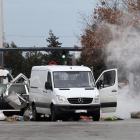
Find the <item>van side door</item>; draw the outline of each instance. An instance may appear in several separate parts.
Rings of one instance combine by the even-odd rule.
[[[117,103],[118,86],[118,78],[117,69],[111,69],[103,71],[101,75],[99,77],[96,82],[97,87],[98,87],[100,98],[101,107],[102,113],[113,112],[115,112],[116,111]]]

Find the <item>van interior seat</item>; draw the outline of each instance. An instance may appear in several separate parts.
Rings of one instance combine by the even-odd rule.
[[[54,83],[56,88],[57,87],[67,87],[65,88],[70,87],[75,87],[77,82],[78,81],[72,80],[56,80]]]

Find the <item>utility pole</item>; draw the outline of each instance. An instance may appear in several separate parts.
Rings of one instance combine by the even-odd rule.
[[[0,0],[0,48],[3,48],[4,32],[4,28],[3,19],[3,0]],[[0,67],[3,68],[3,52],[0,52]]]

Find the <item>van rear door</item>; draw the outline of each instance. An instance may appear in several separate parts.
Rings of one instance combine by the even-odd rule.
[[[103,71],[101,75],[99,77],[96,82],[96,85],[100,87],[99,88],[100,100],[102,113],[114,112],[116,111],[117,103],[118,86],[118,78],[117,69],[111,69]]]

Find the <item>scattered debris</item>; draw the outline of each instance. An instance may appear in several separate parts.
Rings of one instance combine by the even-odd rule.
[[[114,116],[111,116],[107,117],[103,120],[108,121],[116,121],[117,119],[118,118]]]
[[[131,118],[140,118],[140,111],[136,111],[129,113],[131,114]]]
[[[32,113],[29,109],[24,112],[24,118],[23,116],[24,121],[28,121],[32,120]]]
[[[15,115],[8,117],[3,114],[3,112],[0,112],[0,121],[10,121],[8,122],[15,121],[19,121],[23,120],[23,116]]]
[[[120,120],[124,120],[124,119],[114,116],[109,116],[107,117],[101,117],[102,120],[109,121],[113,121]]]
[[[23,116],[14,115],[10,117],[6,117],[5,120],[6,121],[10,122],[15,121],[22,121],[23,120]]]
[[[81,119],[86,120],[90,120],[92,118],[90,117],[84,116],[80,116]]]
[[[15,120],[11,117],[6,117],[5,121],[11,122],[15,121],[17,120]]]
[[[1,96],[2,100],[3,99],[11,106],[15,109],[18,110],[22,110],[27,107],[27,101],[24,99],[18,94],[14,91],[13,91],[9,93],[9,90],[13,83],[15,83],[21,78],[25,79],[24,80],[24,84],[25,83],[29,85],[29,80],[26,76],[21,73],[15,78],[13,79],[12,80],[9,85],[5,91]],[[13,115],[13,116],[8,117],[3,114],[3,112],[0,112],[0,120],[12,122],[10,121],[23,121],[21,120],[29,121],[31,118],[31,114],[29,110],[29,109],[24,112],[24,116]]]
[[[4,112],[0,112],[0,121],[1,121],[5,120],[6,116],[2,113]]]
[[[101,117],[102,121],[103,120],[107,117]]]
[[[7,102],[8,102],[8,104],[14,108],[14,109],[19,110],[26,107],[27,105],[26,101],[19,95],[14,91],[13,91],[9,94],[7,94],[9,95],[2,98]]]

